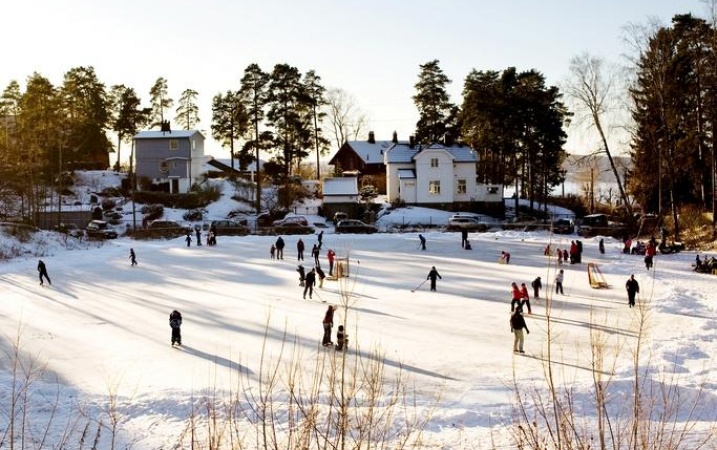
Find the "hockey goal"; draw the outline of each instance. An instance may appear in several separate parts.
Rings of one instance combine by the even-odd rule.
[[[597,263],[588,263],[588,276],[590,285],[593,289],[610,288],[604,277]]]

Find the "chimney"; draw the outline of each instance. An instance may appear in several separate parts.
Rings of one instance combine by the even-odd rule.
[[[449,147],[453,146],[453,139],[450,133],[449,132],[445,132],[443,136],[443,144],[445,147]]]
[[[398,142],[397,132],[395,130],[393,133],[392,142],[395,144],[399,143]]]
[[[409,136],[409,148],[414,148],[415,146],[415,136],[411,136],[413,135]]]
[[[373,131],[369,131],[368,138],[368,143],[374,144],[376,143],[375,139],[375,135]]]
[[[167,132],[171,133],[171,129],[169,120],[165,120],[161,122],[161,131],[163,132]]]

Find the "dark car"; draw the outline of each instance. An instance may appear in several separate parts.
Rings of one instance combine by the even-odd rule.
[[[76,224],[72,223],[62,223],[59,225],[54,227],[54,230],[72,237],[76,238],[80,238],[84,236],[84,230],[80,229]]]
[[[553,224],[553,232],[559,234],[573,234],[575,231],[575,225],[573,220],[565,218],[557,219]]]
[[[348,218],[348,214],[344,212],[336,212],[333,217],[333,220],[334,224],[339,224],[337,223],[343,220],[347,220]]]
[[[250,229],[246,226],[231,220],[225,219],[227,220],[216,220],[211,222],[210,229],[214,229],[217,236],[244,236],[250,233]]]
[[[118,234],[115,230],[111,229],[108,222],[100,220],[93,220],[87,225],[86,229],[86,233],[89,238],[98,239],[114,239],[118,237]]]
[[[271,212],[265,212],[257,215],[256,220],[256,227],[268,227],[272,226],[273,222],[277,220],[283,219],[288,213],[288,211],[282,210],[278,210]]]
[[[362,233],[366,234],[375,233],[378,231],[377,227],[365,223],[358,220],[349,219],[338,222],[335,228],[336,233]]]
[[[281,224],[274,227],[274,230],[276,234],[294,235],[299,234],[313,234],[315,230],[311,227],[295,222],[289,222],[287,223]]]
[[[193,232],[193,230],[189,227],[183,226],[176,221],[168,220],[153,220],[148,227],[145,234],[152,236],[170,238],[183,236]]]

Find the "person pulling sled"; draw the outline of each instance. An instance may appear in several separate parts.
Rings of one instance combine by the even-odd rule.
[[[169,324],[171,328],[171,344],[173,347],[175,343],[179,346],[181,346],[181,333],[182,317],[181,313],[175,310],[169,315]]]

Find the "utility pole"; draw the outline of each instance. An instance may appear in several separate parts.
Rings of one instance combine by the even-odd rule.
[[[63,141],[61,138],[59,149],[59,178],[58,201],[58,218],[57,222],[58,230],[60,229],[62,222],[62,202],[63,180],[63,174],[62,170],[63,164]]]

